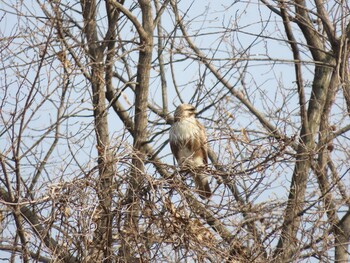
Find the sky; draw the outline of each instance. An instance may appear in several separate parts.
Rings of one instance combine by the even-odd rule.
[[[26,114],[27,128],[22,144],[29,152],[27,160],[29,168],[23,171],[24,179],[31,179],[35,161],[44,159],[44,153],[48,151],[54,140],[53,135],[45,136],[38,147],[31,152],[31,148],[50,126],[59,118],[63,120],[59,132],[63,135],[46,168],[45,174],[48,178],[41,178],[48,190],[50,185],[60,181],[73,179],[79,169],[92,169],[96,163],[90,158],[96,156],[91,105],[89,101],[91,95],[86,88],[88,84],[76,70],[70,76],[70,86],[66,95],[67,110],[59,111],[63,89],[62,81],[58,76],[64,71],[54,52],[60,51],[60,44],[53,42],[48,55],[45,60],[45,69],[37,73],[37,67],[26,67],[26,63],[37,60],[39,64],[41,57],[37,50],[45,49],[45,42],[41,39],[50,36],[55,37],[55,33],[41,15],[41,11],[35,2],[13,1],[0,1],[0,37],[10,43],[13,54],[1,53],[1,69],[8,68],[0,76],[1,89],[0,96],[7,99],[1,110],[9,117],[13,111],[19,113],[18,108],[24,110],[27,102],[28,94],[32,93],[34,99]],[[245,94],[252,104],[260,111],[270,115],[269,120],[290,137],[297,136],[299,131],[297,95],[295,91],[295,76],[291,53],[283,40],[285,36],[278,24],[279,18],[257,1],[235,2],[223,1],[183,1],[179,2],[191,39],[202,49],[206,56],[216,58],[211,62],[223,72],[226,79],[235,84],[235,89]],[[237,99],[227,96],[216,103],[217,108],[211,108],[200,116],[200,120],[206,127],[211,146],[225,165],[229,165],[235,162],[239,163],[258,147],[262,155],[270,150],[266,140],[259,140],[257,132],[265,132],[257,121]],[[175,55],[174,71],[179,92],[184,102],[195,103],[194,96],[197,85],[201,87],[199,111],[223,94],[222,86],[205,68],[200,62],[186,58],[185,53],[190,51],[184,42],[178,41],[179,54]],[[264,184],[270,188],[251,197],[257,203],[264,203],[270,200],[286,200],[292,172],[292,168],[287,165],[269,167],[276,172],[274,177],[264,179]],[[111,108],[109,116],[111,139],[114,147],[118,147],[125,141],[132,145],[132,136],[122,136],[123,125]],[[174,89],[175,85],[172,79],[169,56],[165,56],[169,111],[173,112],[180,101]],[[156,66],[151,75],[150,102],[161,106],[159,73]],[[253,177],[240,179],[241,189],[259,186],[260,180],[264,175],[260,173],[254,173]],[[167,11],[162,18],[165,35],[174,33],[174,18]],[[167,145],[160,153],[162,160],[169,164],[175,164]],[[127,90],[121,96],[124,106],[128,107],[133,104],[132,92]],[[308,84],[312,79],[313,66],[305,63],[305,83]],[[136,33],[126,24],[122,29],[125,39],[133,39]],[[131,54],[125,56],[131,60],[136,60],[137,52],[132,52],[133,45],[125,44],[124,49]],[[161,146],[168,138],[166,132],[156,137],[154,147]],[[169,125],[162,124],[149,127],[151,134],[169,128]],[[12,142],[5,136],[0,139],[1,151],[6,150]],[[236,141],[236,145],[229,144],[230,140],[221,139],[231,134],[227,131],[231,131]],[[125,69],[120,62],[116,61],[116,68],[119,73],[125,73]],[[244,143],[244,130],[248,131],[248,138],[252,140],[248,145]],[[25,16],[19,19],[13,9],[18,8]],[[243,84],[240,77],[244,67],[247,67]],[[213,116],[223,116],[214,122],[208,120]],[[131,75],[135,73],[136,65],[131,64]],[[159,118],[150,112],[149,117],[155,121]],[[229,127],[223,126],[224,119],[230,123]],[[133,6],[133,1],[126,1],[126,6]],[[38,88],[32,89],[32,84],[36,80]],[[33,50],[31,46],[33,42],[39,46]],[[217,182],[212,178],[212,185],[217,187]],[[217,189],[219,193],[228,194],[224,190]],[[302,57],[309,62],[306,52]],[[40,189],[39,193],[45,194],[46,189]],[[165,55],[169,50],[169,44],[166,45]],[[122,155],[127,154],[127,149],[123,149]],[[5,86],[11,91],[5,94]],[[290,120],[282,123],[280,118]],[[307,84],[306,93],[311,89]],[[33,20],[32,15],[40,17]],[[122,84],[115,82],[117,88]],[[104,13],[100,13],[100,17],[104,18]],[[31,111],[35,107],[39,112]],[[64,118],[73,114],[73,118]],[[2,124],[3,118],[0,122],[0,133]],[[0,45],[0,50],[7,47]],[[219,197],[212,202],[219,202]],[[235,153],[229,156],[230,150]],[[242,167],[248,164],[241,162]],[[19,131],[20,125],[14,130]],[[19,101],[16,107],[15,100]]]

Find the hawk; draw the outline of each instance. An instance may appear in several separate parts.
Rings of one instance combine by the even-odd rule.
[[[195,184],[199,194],[202,199],[208,198],[212,195],[207,176],[201,173],[197,168],[203,167],[208,164],[207,149],[207,139],[204,127],[195,117],[196,113],[196,109],[192,105],[186,104],[182,104],[177,107],[174,116],[174,122],[170,128],[169,137],[171,150],[177,162],[182,169],[188,169],[194,178]]]

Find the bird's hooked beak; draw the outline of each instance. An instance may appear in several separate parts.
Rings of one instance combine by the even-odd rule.
[[[193,107],[189,109],[190,112],[194,114],[194,116],[197,116],[198,113],[195,107]]]

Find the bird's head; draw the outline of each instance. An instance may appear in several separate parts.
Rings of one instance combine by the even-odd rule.
[[[181,119],[182,118],[195,117],[196,113],[196,111],[195,107],[189,104],[180,104],[176,109],[174,115],[175,121],[177,121]]]

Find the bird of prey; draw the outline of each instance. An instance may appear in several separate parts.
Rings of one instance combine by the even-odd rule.
[[[174,116],[174,122],[170,128],[169,137],[171,150],[181,169],[189,171],[193,177],[199,194],[202,199],[208,198],[212,195],[207,176],[203,172],[205,166],[208,162],[207,149],[207,139],[204,127],[195,117],[196,113],[196,108],[189,104],[182,104],[177,107]]]

